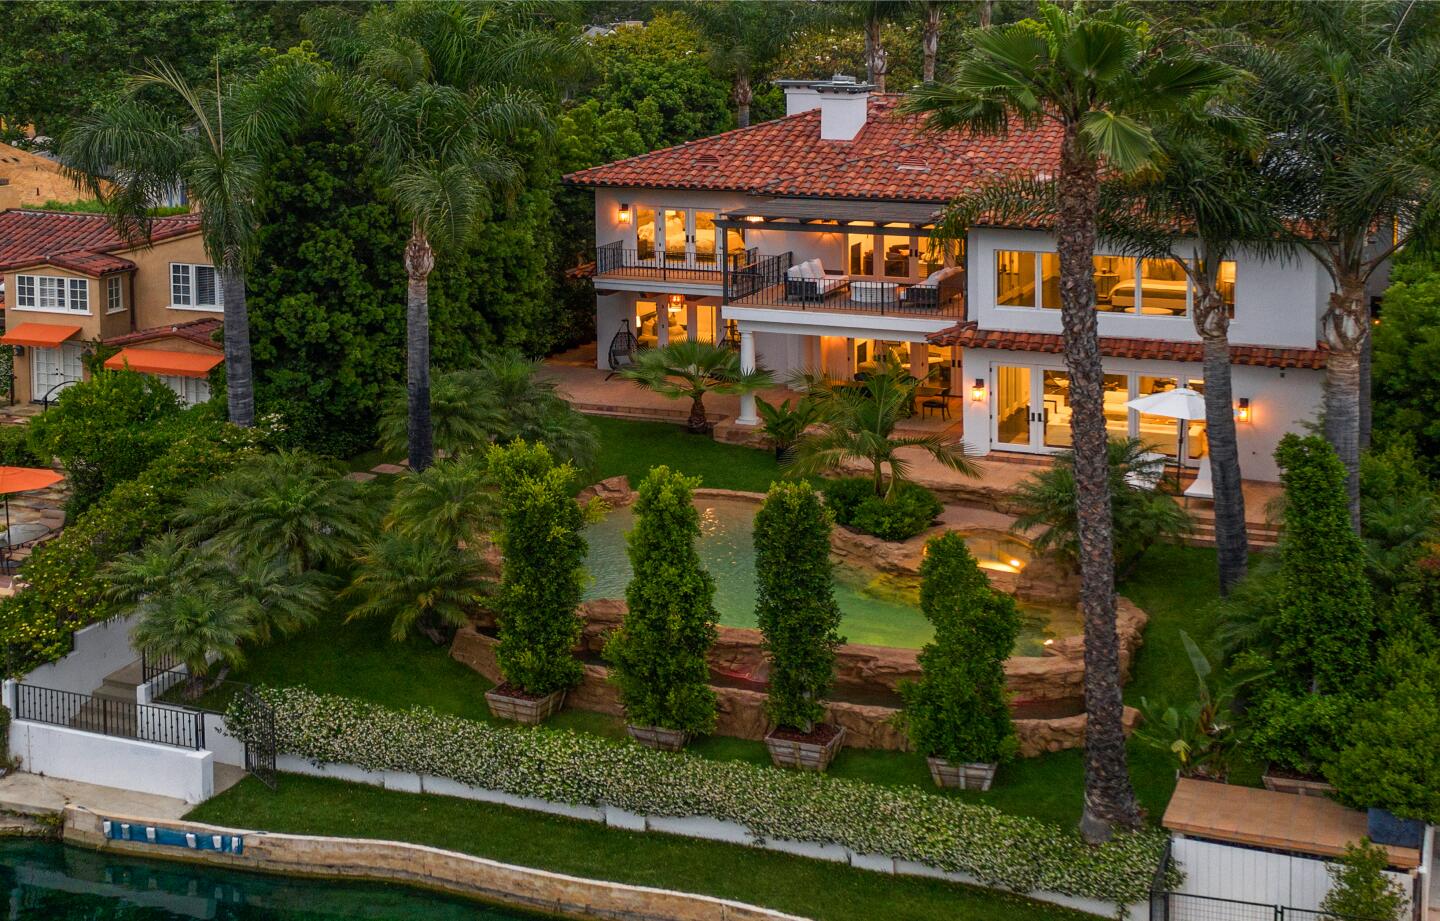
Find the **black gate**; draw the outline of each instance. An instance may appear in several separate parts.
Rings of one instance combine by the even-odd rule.
[[[245,745],[245,770],[273,791],[277,786],[275,717],[273,708],[247,685],[241,691],[248,724]]]

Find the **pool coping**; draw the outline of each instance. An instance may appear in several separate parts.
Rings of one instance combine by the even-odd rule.
[[[143,857],[310,878],[366,880],[397,883],[517,909],[575,918],[614,921],[808,921],[802,917],[718,897],[579,877],[511,864],[429,846],[391,840],[303,835],[228,828],[181,820],[99,813],[73,803],[64,808],[61,838],[67,844]],[[217,836],[242,842],[235,850],[203,850],[147,842],[144,829],[160,828],[202,838]],[[109,831],[120,822],[137,831],[138,839],[116,840]]]

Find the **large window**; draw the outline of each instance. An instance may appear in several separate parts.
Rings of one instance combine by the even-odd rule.
[[[15,305],[17,309],[57,312],[89,313],[88,298],[88,279],[32,275],[18,275],[16,281],[16,300]]]
[[[171,307],[183,309],[208,310],[222,310],[222,299],[216,271],[213,267],[208,265],[171,263],[171,270]]]
[[[1102,254],[1093,256],[1093,278],[1097,310],[1114,313],[1167,317],[1187,317],[1193,298],[1192,284],[1184,268],[1172,259],[1146,259]],[[1004,307],[1042,307],[1055,310],[1060,308],[1060,274],[1058,254],[1051,252],[996,250],[996,305]],[[1230,313],[1234,317],[1236,265],[1232,260],[1220,265],[1217,283]]]
[[[852,234],[847,237],[848,266],[847,270],[849,275],[871,276],[875,275],[874,257],[875,237],[870,234]],[[850,226],[873,226],[871,222],[855,222]]]

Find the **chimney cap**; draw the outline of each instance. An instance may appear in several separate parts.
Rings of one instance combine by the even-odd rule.
[[[828,79],[784,79],[771,81],[776,85],[786,89],[809,89],[819,92],[850,94],[859,94],[868,93],[876,89],[875,85],[859,81],[855,76],[837,73]]]

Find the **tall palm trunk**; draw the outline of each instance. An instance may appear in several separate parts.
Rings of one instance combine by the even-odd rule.
[[[1360,526],[1359,478],[1361,373],[1361,360],[1369,331],[1363,282],[1353,277],[1341,278],[1340,290],[1332,293],[1322,323],[1329,349],[1324,399],[1326,436],[1346,468],[1352,526],[1358,533]]]
[[[251,427],[254,423],[254,390],[244,271],[225,260],[219,271],[223,306],[223,332],[227,390],[227,409],[230,422],[240,427]]]
[[[410,468],[416,472],[429,468],[433,460],[433,445],[431,415],[428,297],[428,276],[434,267],[434,254],[424,230],[417,224],[412,224],[412,234],[405,249],[405,265],[408,278],[406,328],[407,353],[408,437],[408,456]]]
[[[1080,604],[1084,620],[1084,697],[1087,716],[1085,794],[1081,831],[1088,841],[1107,840],[1115,827],[1134,828],[1141,822],[1129,776],[1123,722],[1123,708],[1114,586],[1113,522],[1109,484],[1107,437],[1103,407],[1103,371],[1099,345],[1093,274],[1098,198],[1097,160],[1083,148],[1078,124],[1067,124],[1061,155],[1057,232],[1061,277],[1063,344],[1069,379],[1081,588]]]
[[[993,0],[981,0],[979,7],[979,24],[981,28],[989,28],[992,22],[993,8]]]
[[[1204,343],[1203,371],[1207,442],[1213,481],[1216,541],[1221,594],[1226,595],[1246,575],[1248,568],[1248,542],[1235,418],[1232,408],[1232,379],[1228,338],[1229,317],[1222,297],[1202,271],[1201,284],[1197,286],[1194,324]]]
[[[687,421],[687,430],[693,434],[707,434],[709,430],[708,415],[703,403],[703,391],[691,395],[692,404]]]
[[[876,17],[872,17],[866,20],[864,32],[864,52],[866,61],[868,81],[875,86],[879,93],[885,93],[885,79],[887,71],[887,55],[883,47],[882,34],[883,21]]]
[[[750,109],[753,98],[753,90],[749,76],[743,69],[737,69],[733,83],[732,96],[737,108],[737,126],[741,128],[748,127],[750,123]]]
[[[942,7],[939,2],[926,3],[924,28],[922,40],[923,60],[923,80],[928,83],[934,82],[941,26]]]

